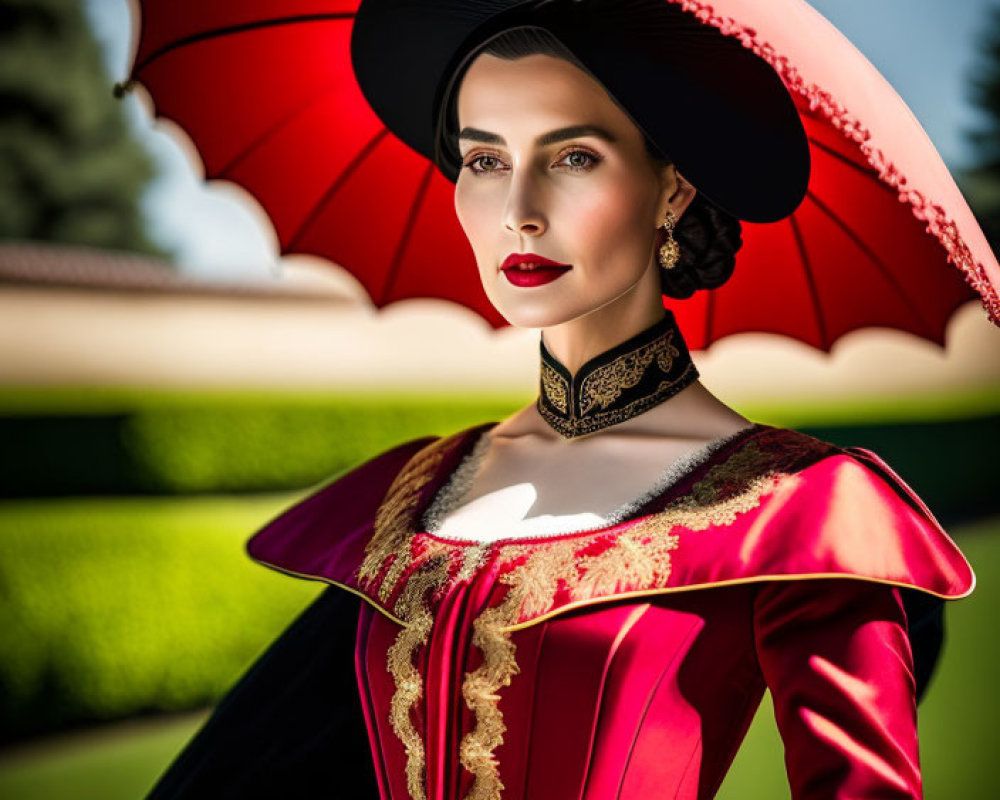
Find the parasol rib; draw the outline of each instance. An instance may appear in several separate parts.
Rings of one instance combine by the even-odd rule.
[[[403,256],[414,226],[419,209],[427,190],[436,167],[432,162],[426,169],[422,178],[406,221],[404,229],[391,264],[377,305],[381,306],[388,302],[388,298],[395,282]]]
[[[845,223],[841,217],[809,190],[807,197],[818,207],[820,211],[832,220],[838,227],[871,261],[887,281],[922,328],[927,336],[933,340],[937,338],[929,321],[922,315],[900,283],[877,254]]]
[[[248,146],[238,153],[226,164],[219,171],[218,176],[225,176],[260,147],[273,137],[277,132],[306,112],[317,103],[326,97],[336,86],[332,83],[322,87],[321,91],[316,95],[309,98],[303,103],[279,119],[266,130]]]
[[[322,197],[289,240],[287,247],[283,252],[288,252],[298,245],[299,241],[312,224],[318,217],[327,203],[378,144],[388,133],[387,129],[383,128],[364,145],[340,173]]]
[[[285,25],[319,21],[342,20],[347,19],[352,21],[355,16],[355,12],[341,12],[339,13],[311,14],[262,20],[203,31],[176,40],[156,50],[134,66],[131,75],[132,79],[154,61],[167,53],[204,40],[230,35],[263,28]]]
[[[815,282],[815,278],[799,224],[794,215],[788,217],[804,269],[814,309],[820,340],[820,345],[823,350],[829,352],[828,334]]]

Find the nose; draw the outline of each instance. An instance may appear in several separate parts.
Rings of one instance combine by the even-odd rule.
[[[513,233],[535,236],[541,235],[546,228],[546,220],[541,208],[541,199],[539,189],[529,170],[523,170],[519,173],[512,176],[508,184],[509,188],[504,213],[504,226]]]

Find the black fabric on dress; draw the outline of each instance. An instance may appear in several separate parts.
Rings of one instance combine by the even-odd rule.
[[[146,800],[190,800],[204,798],[244,800],[337,797],[346,800],[377,800],[379,795],[354,668],[354,654],[360,599],[336,587],[328,587],[269,647],[219,703],[211,717],[162,776]]]
[[[900,591],[907,620],[907,632],[913,656],[917,704],[922,701],[938,663],[945,635],[944,611],[944,600],[926,593],[903,587]]]

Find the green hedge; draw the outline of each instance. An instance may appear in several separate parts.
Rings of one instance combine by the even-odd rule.
[[[249,534],[296,498],[283,495],[240,499],[90,499],[6,502],[0,505],[0,740],[11,740],[81,722],[122,717],[148,710],[186,710],[214,702],[280,629],[314,597],[322,585],[281,575],[248,559],[242,547]]]
[[[33,497],[102,494],[176,494],[297,490],[311,486],[408,438],[455,431],[484,421],[501,419],[531,400],[527,397],[431,395],[343,395],[296,393],[37,390],[0,389],[0,497]],[[913,485],[935,511],[951,521],[971,518],[1000,509],[992,481],[991,449],[978,443],[1000,441],[1000,393],[985,390],[958,397],[898,398],[891,407],[874,401],[836,402],[823,407],[740,408],[748,418],[777,425],[786,425],[840,444],[864,446],[876,451]]]
[[[965,419],[945,419],[921,422],[902,422],[878,425],[811,425],[798,428],[819,438],[844,446],[862,446],[874,451],[909,484],[945,526],[978,519],[1000,512],[996,459],[996,443],[1000,443],[1000,413]]]
[[[182,494],[300,490],[320,482],[404,440],[430,434],[444,434],[486,421],[504,418],[530,398],[406,395],[345,395],[224,392],[164,392],[109,395],[59,391],[11,392],[0,392],[0,498],[106,494]],[[1000,511],[1000,494],[996,493],[991,448],[979,444],[1000,441],[1000,397],[987,394],[976,398],[975,412],[952,416],[967,398],[934,404],[907,397],[896,410],[896,421],[873,424],[868,420],[887,417],[887,407],[833,405],[820,414],[817,409],[740,409],[751,419],[795,428],[841,445],[859,445],[874,450],[908,481],[945,523],[952,523]]]
[[[430,434],[443,434],[509,415],[528,400],[524,398],[395,396],[326,396],[193,393],[189,396],[156,394],[113,406],[46,409],[45,405],[0,408],[0,497],[60,496],[78,494],[155,494],[274,491],[307,487],[404,440]]]

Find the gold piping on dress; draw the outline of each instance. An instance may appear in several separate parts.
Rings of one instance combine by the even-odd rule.
[[[336,586],[358,597],[387,618],[400,625],[405,625],[403,621],[381,606],[368,595],[360,590],[349,585],[332,579],[310,573],[304,573],[285,568],[253,556],[249,556],[253,561],[278,572],[298,578],[316,581]]]

